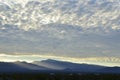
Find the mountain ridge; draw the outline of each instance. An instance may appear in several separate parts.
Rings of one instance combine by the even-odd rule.
[[[29,72],[27,73],[31,72],[34,73],[49,72],[47,73],[54,72],[67,72],[82,73],[120,73],[120,67],[109,67],[96,65],[88,64],[80,64],[74,63],[63,61],[48,59],[49,60],[38,61],[32,62],[34,63],[20,62],[0,62],[0,73],[7,73],[12,72],[12,73],[16,72],[18,73],[25,72]]]

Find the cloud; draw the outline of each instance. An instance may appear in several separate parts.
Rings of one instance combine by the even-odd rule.
[[[12,0],[7,1],[5,0],[0,0],[0,32],[0,52],[3,53],[9,54],[20,53],[22,54],[27,53],[31,54],[32,53],[42,55],[47,55],[51,53],[55,55],[56,56],[73,57],[87,57],[92,58],[94,57],[99,59],[98,57],[110,57],[115,57],[115,58],[119,56],[120,38],[119,39],[120,31],[120,20],[119,1],[107,0],[81,0],[83,1],[75,0],[63,0],[65,1],[57,0],[39,0],[31,1],[26,0],[23,7],[21,2],[25,2],[23,1],[15,1],[11,3]],[[108,60],[112,62],[112,59]]]
[[[41,4],[42,1],[36,1],[36,3],[33,2],[35,1],[31,1],[31,3],[27,1],[26,6],[25,5],[23,9],[20,3],[20,5],[15,5],[15,7],[11,8],[8,13],[7,9],[3,14],[1,13],[2,20],[2,24],[12,24],[17,26],[22,29],[26,30],[26,31],[30,29],[37,29],[41,27],[43,25],[52,23],[67,24],[75,26],[79,26],[87,30],[90,28],[96,28],[96,26],[98,30],[100,30],[99,27],[103,28],[104,32],[108,32],[111,30],[118,30],[120,29],[119,24],[119,13],[120,15],[119,7],[119,3],[118,1],[114,1],[114,2],[110,0],[111,1],[98,1],[100,0],[94,1],[90,0],[84,1],[80,1],[76,0],[72,1],[67,0],[63,1],[55,0],[54,3],[47,1],[46,2]],[[12,12],[15,10],[16,10],[16,12]],[[47,3],[48,2],[50,3]],[[29,14],[30,13],[32,14]]]

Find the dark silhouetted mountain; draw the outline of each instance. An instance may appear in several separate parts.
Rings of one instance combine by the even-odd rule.
[[[84,72],[94,72],[100,69],[104,68],[104,66],[93,65],[85,64],[81,64],[73,63],[69,62],[59,61],[48,59],[49,60],[44,60],[39,62],[39,61],[34,62],[33,64],[40,65],[44,66],[45,67],[57,70],[71,71]]]
[[[18,73],[22,72],[26,73],[24,72],[33,72],[31,73],[38,72],[36,73],[46,72],[50,73],[51,72],[67,72],[82,73],[120,73],[120,67],[108,67],[96,65],[88,64],[81,64],[68,62],[64,61],[60,61],[56,60],[48,59],[49,60],[35,61],[33,63],[21,62],[1,62],[0,65],[0,73],[10,73],[14,72],[12,73],[16,72]]]
[[[0,72],[21,72],[29,70],[29,69],[26,68],[18,65],[14,63],[9,62],[11,63],[7,62],[1,62],[0,65]]]
[[[109,67],[97,65],[87,64],[80,64],[68,62],[62,61],[60,61],[49,59],[48,60],[38,61],[33,62],[33,64],[39,65],[49,68],[57,70],[60,70],[66,72],[83,72],[92,73],[90,72],[97,73],[116,73],[114,72],[119,73],[120,73],[120,67]]]
[[[14,72],[12,73],[17,72],[33,72],[38,70],[42,70],[40,71],[44,70],[48,70],[49,69],[41,66],[37,66],[37,65],[25,62],[0,62],[0,73],[4,73],[8,72],[6,73],[11,72],[11,73]]]
[[[120,67],[104,67],[106,68],[100,69],[101,74],[102,73],[120,73]]]

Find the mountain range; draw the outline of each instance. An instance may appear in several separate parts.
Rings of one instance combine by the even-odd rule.
[[[22,73],[20,72],[25,73],[38,73],[45,72],[49,73],[54,72],[65,72],[63,73],[67,72],[72,73],[70,72],[79,73],[120,73],[120,67],[109,67],[96,65],[88,64],[80,64],[68,62],[55,60],[49,59],[47,60],[37,61],[31,62],[33,63],[21,62],[0,62],[0,73]]]

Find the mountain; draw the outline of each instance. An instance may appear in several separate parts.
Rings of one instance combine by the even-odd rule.
[[[48,72],[46,73],[55,72],[61,72],[65,73],[67,72],[82,73],[120,73],[120,67],[108,67],[96,65],[86,64],[80,64],[68,62],[55,60],[49,59],[47,60],[37,61],[31,62],[33,63],[21,62],[0,62],[0,73],[22,73],[20,72],[25,73],[39,73]]]
[[[48,60],[44,60],[39,62],[37,61],[32,63],[34,64],[39,65],[41,65],[45,67],[57,70],[71,71],[76,72],[94,72],[98,70],[99,69],[101,69],[105,67],[103,66],[94,65],[84,64],[79,64],[68,62],[60,61],[49,59]]]
[[[12,73],[16,73],[17,71],[17,73],[26,72],[34,72],[38,70],[42,70],[40,71],[45,70],[49,70],[47,68],[40,66],[35,65],[30,63],[24,62],[0,62],[0,73],[10,73],[8,72]]]
[[[0,65],[0,73],[9,72],[20,72],[27,71],[30,70],[22,66],[20,66],[10,62],[11,63],[5,62],[1,62]]]
[[[44,67],[39,65],[39,66],[31,63],[23,62],[15,62],[13,63],[19,66],[23,67],[27,69],[34,70],[48,70],[48,68]]]
[[[120,67],[106,67],[105,68],[98,70],[102,73],[120,73]]]
[[[60,61],[49,59],[48,60],[38,61],[33,62],[33,64],[35,64],[39,66],[43,66],[49,68],[50,69],[66,72],[79,72],[94,73],[120,73],[120,67],[110,67],[97,65],[87,64],[80,64],[68,62],[62,61]]]

